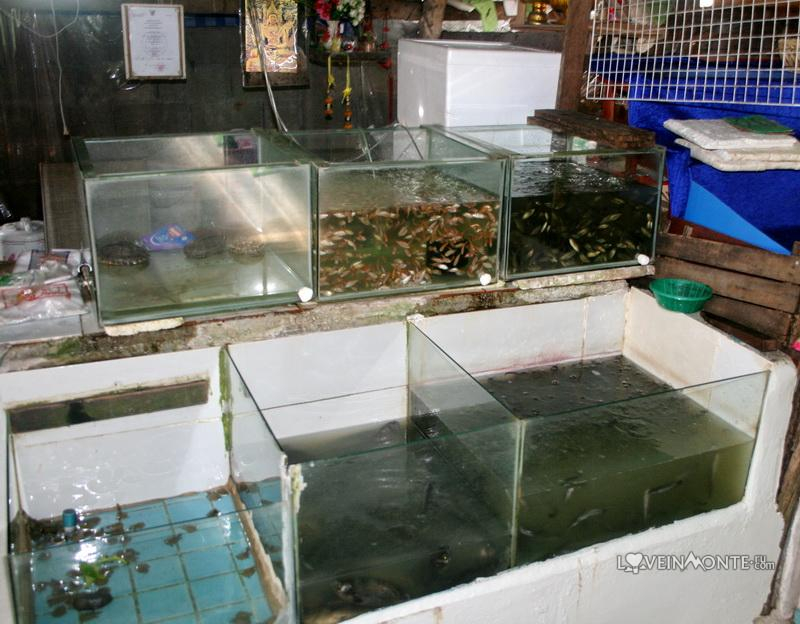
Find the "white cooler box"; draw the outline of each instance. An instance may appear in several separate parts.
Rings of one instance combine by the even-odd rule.
[[[398,62],[398,122],[410,126],[437,124],[448,126],[512,124],[526,123],[527,119],[535,110],[555,107],[562,53],[530,49],[499,42],[481,42],[402,39],[399,43]]]

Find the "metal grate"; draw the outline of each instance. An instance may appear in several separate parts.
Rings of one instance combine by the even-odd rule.
[[[679,102],[734,103],[774,105],[800,105],[800,64],[797,59],[800,46],[800,0],[595,0],[586,95],[587,99],[624,99]]]

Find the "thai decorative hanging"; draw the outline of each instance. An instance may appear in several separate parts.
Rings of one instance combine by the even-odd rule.
[[[344,106],[344,121],[343,128],[349,129],[353,128],[352,121],[351,95],[352,91],[350,80],[350,59],[348,55],[346,63],[346,83],[342,95],[342,102]]]
[[[333,102],[334,100],[333,95],[335,88],[335,82],[332,70],[332,58],[329,54],[327,61],[327,85],[326,96],[324,100],[324,115],[326,120],[329,121],[333,119]]]

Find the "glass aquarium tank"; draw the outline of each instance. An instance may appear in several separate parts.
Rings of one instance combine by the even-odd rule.
[[[319,297],[323,299],[349,297],[492,283],[497,279],[501,204],[505,160],[488,156],[482,151],[428,129],[399,127],[383,129],[292,132],[286,135],[266,134],[291,157],[314,160],[317,177],[317,265]]]
[[[81,173],[89,220],[98,312],[103,324],[113,324],[194,315],[298,301],[302,289],[312,289],[310,165],[284,161],[252,132],[99,139],[75,139],[74,146]]]
[[[412,401],[427,405],[425,434],[432,439],[488,428],[492,422],[505,427],[509,416],[519,423],[519,451],[514,551],[516,565],[540,561],[612,539],[739,503],[743,498],[769,373],[747,366],[730,368],[731,352],[705,370],[681,348],[674,353],[653,350],[643,326],[658,326],[659,319],[645,319],[651,312],[610,296],[580,302],[563,302],[528,308],[460,314],[420,320],[413,330],[422,334],[506,410],[490,414],[470,409],[442,410],[425,395],[448,397],[459,393],[458,385],[444,375],[412,389]],[[543,318],[559,319],[549,332],[541,332]],[[626,325],[613,321],[614,310],[625,317]]]
[[[467,337],[473,328],[494,326],[495,318],[476,311],[474,325],[462,322],[466,314],[448,315],[407,325],[393,324],[285,338],[231,346],[231,354],[287,459],[296,494],[294,509],[298,610],[302,622],[338,621],[511,569],[740,502],[744,493],[768,372],[755,372],[688,386],[674,386],[619,352],[531,366],[516,357],[500,370],[476,370],[459,356],[467,351],[486,361]],[[519,323],[509,332],[518,345],[526,342],[518,335],[536,325]]]
[[[510,160],[505,193],[505,228],[502,278],[516,279],[548,274],[627,266],[646,263],[654,256],[660,205],[664,152],[662,147],[642,149],[621,149],[598,146],[596,142],[534,126],[465,127],[441,129],[447,136],[458,137],[491,153],[506,155]]]
[[[428,341],[415,339],[408,356],[425,360],[425,367],[415,371],[413,384],[406,383],[405,324],[398,323],[231,346],[232,355],[286,456],[296,490],[295,522],[298,611],[302,622],[336,622],[496,573],[513,566],[514,508],[519,424],[478,384],[456,368]],[[466,407],[485,416],[488,426],[435,439],[426,433],[426,419],[417,420],[407,400],[410,387],[446,374],[452,396],[427,395],[427,401],[445,411]]]
[[[71,383],[84,389],[69,397],[18,403],[4,409],[9,425],[9,559],[17,619],[20,624],[91,621],[110,624],[163,622],[262,622],[294,618],[292,538],[288,507],[282,503],[282,469],[285,459],[224,350],[209,349],[182,354],[139,358],[118,363],[64,367],[47,378],[54,397]],[[121,380],[118,388],[89,390],[85,375],[102,379],[104,371]],[[19,387],[18,397],[25,395],[44,370],[6,378]],[[176,379],[157,379],[147,370],[169,370]]]

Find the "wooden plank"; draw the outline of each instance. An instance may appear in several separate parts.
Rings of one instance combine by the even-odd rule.
[[[784,452],[784,463],[782,475],[777,498],[778,507],[786,520],[790,520],[800,497],[800,385],[795,390],[792,414],[785,443]]]
[[[42,194],[42,202],[45,226],[45,238],[48,249],[80,249],[89,247],[88,225],[86,219],[86,211],[80,174],[76,163],[40,163],[40,175]]]
[[[800,297],[800,286],[743,274],[735,272],[696,264],[662,256],[655,265],[658,277],[672,277],[688,279],[703,282],[711,286],[715,293],[721,296],[792,313],[796,311]]]
[[[663,234],[659,237],[657,250],[658,254],[707,265],[794,284],[800,284],[800,256],[790,256],[773,253],[765,250],[669,234]]]
[[[209,383],[208,379],[202,379],[161,386],[155,386],[110,392],[58,402],[29,404],[13,407],[7,410],[10,428],[13,433],[19,433],[91,422],[126,416],[149,413],[203,404],[208,401]]]
[[[655,134],[650,131],[638,129],[619,123],[571,110],[563,110],[544,109],[536,111],[534,117],[528,117],[528,123],[571,134],[575,134],[584,138],[597,141],[603,144],[621,148],[649,148],[655,146]]]
[[[557,287],[570,285],[635,279],[653,275],[655,271],[654,265],[641,266],[637,264],[635,266],[565,273],[534,277],[514,280],[514,284],[520,289],[525,290]]]
[[[793,316],[785,312],[771,309],[720,296],[714,296],[705,306],[705,310],[717,316],[730,320],[757,331],[765,335],[784,341],[790,333],[793,321]]]
[[[423,0],[422,14],[419,23],[419,28],[420,38],[425,39],[439,39],[441,35],[446,4],[446,0]]]
[[[668,232],[673,234],[731,244],[740,246],[753,247],[745,242],[689,221],[680,218],[670,217],[669,221]]]
[[[775,351],[779,349],[780,343],[779,339],[768,337],[761,333],[726,319],[704,311],[701,315],[709,324],[725,332],[747,344],[763,352]]]
[[[584,67],[590,32],[590,13],[594,7],[594,0],[570,0],[567,16],[561,64],[557,106],[560,109],[576,110],[580,101],[580,96],[583,79]]]

